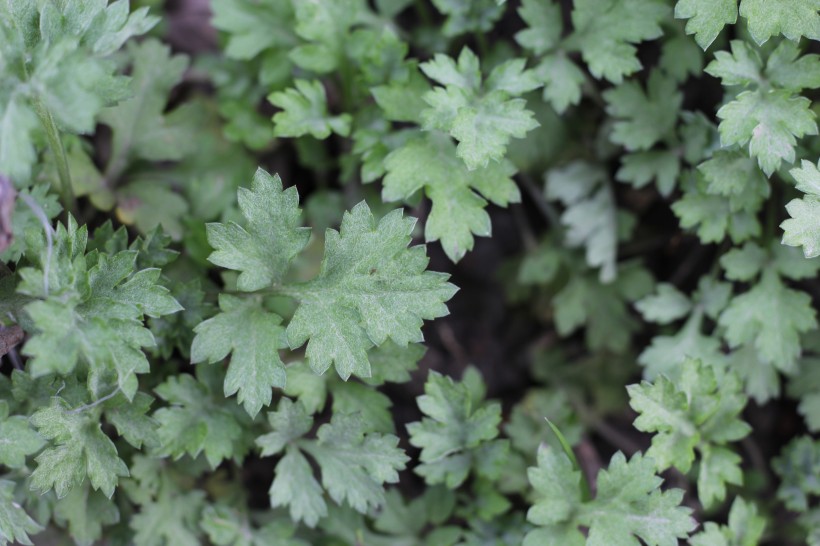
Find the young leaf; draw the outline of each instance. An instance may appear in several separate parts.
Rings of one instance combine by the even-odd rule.
[[[523,546],[536,546],[544,544],[560,544],[570,546],[607,546],[613,544],[637,544],[638,537],[648,546],[670,546],[676,544],[678,539],[687,538],[697,525],[690,516],[691,509],[680,506],[684,492],[675,489],[661,492],[660,487],[663,480],[655,475],[655,462],[637,452],[629,461],[619,452],[612,457],[608,469],[603,469],[598,473],[596,497],[586,502],[581,499],[581,473],[573,468],[566,455],[548,448],[541,448],[538,453],[538,466],[528,469],[529,479],[536,492],[536,503],[528,510],[527,519],[538,527],[528,533]],[[590,529],[586,541],[580,530],[581,525]]]
[[[658,377],[653,384],[645,381],[640,384],[627,386],[631,407],[641,415],[634,421],[636,429],[655,433],[647,456],[655,459],[659,471],[673,466],[685,473],[690,470],[697,450],[702,456],[698,479],[699,498],[705,507],[725,497],[725,483],[739,485],[743,482],[739,456],[724,447],[728,442],[740,440],[750,432],[751,428],[737,417],[747,403],[738,378],[730,374],[717,376],[713,368],[696,361],[689,360],[684,363],[674,382],[664,376]]]
[[[515,97],[541,86],[531,70],[524,70],[524,60],[513,59],[496,67],[483,84],[478,59],[468,47],[461,51],[457,63],[445,55],[437,54],[434,59],[420,65],[421,70],[431,79],[444,86],[435,88],[424,95],[424,100],[431,107],[421,113],[425,130],[435,129],[447,132],[459,142],[456,153],[464,162],[470,171],[487,166],[491,161],[501,161],[505,155],[510,138],[522,138],[531,130],[539,126],[530,110],[525,110],[526,100]]]
[[[51,373],[70,374],[81,360],[91,368],[90,380],[112,371],[117,375],[119,388],[131,400],[138,388],[135,374],[148,372],[149,364],[141,348],[154,345],[153,335],[143,324],[145,316],[157,317],[179,311],[181,307],[164,286],[158,284],[160,271],[156,269],[136,270],[137,251],[123,251],[112,255],[95,251],[86,254],[87,232],[85,227],[79,229],[73,218],[69,218],[68,226],[59,225],[53,237],[53,248],[49,247],[42,234],[30,240],[32,258],[37,266],[24,268],[20,272],[24,280],[18,290],[37,299],[25,307],[33,322],[34,334],[22,351],[33,358],[29,364],[31,373],[36,377]]]
[[[425,226],[425,237],[428,242],[440,240],[447,256],[454,262],[459,261],[474,245],[473,235],[486,237],[491,234],[490,218],[485,209],[487,203],[477,192],[493,203],[502,206],[521,201],[521,197],[518,189],[511,177],[515,168],[507,161],[491,162],[485,167],[470,171],[457,157],[452,143],[440,133],[434,132],[408,141],[405,145],[389,154],[383,162],[387,173],[383,181],[382,199],[389,202],[408,198],[423,188],[433,205]],[[422,171],[417,168],[420,164],[426,165]]]
[[[237,280],[237,287],[244,291],[255,291],[281,282],[293,258],[304,249],[310,236],[310,229],[301,226],[301,212],[298,206],[298,194],[294,186],[283,191],[282,182],[278,175],[272,176],[260,168],[255,172],[251,190],[240,188],[238,193],[239,207],[247,222],[247,230],[234,222],[225,224],[213,223],[207,225],[208,241],[215,250],[208,259],[216,265],[241,272]]]
[[[444,483],[449,489],[455,489],[466,480],[471,471],[488,478],[497,477],[509,447],[507,440],[495,440],[499,432],[498,428],[501,418],[501,407],[496,403],[483,402],[482,397],[475,397],[464,380],[458,384],[451,379],[431,370],[425,385],[425,394],[417,398],[418,405],[425,416],[422,420],[407,425],[411,444],[422,449],[420,459],[422,463],[414,470],[430,484]]]
[[[317,80],[297,80],[293,83],[297,88],[273,93],[268,98],[271,103],[283,110],[272,117],[275,124],[274,135],[281,137],[299,137],[308,134],[319,140],[327,139],[332,132],[344,136],[348,136],[350,132],[351,115],[343,114],[339,116],[328,116],[325,93],[321,82]]]

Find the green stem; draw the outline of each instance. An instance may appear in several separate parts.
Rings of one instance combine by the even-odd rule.
[[[60,133],[50,113],[38,99],[34,104],[37,113],[42,123],[45,130],[50,149],[54,157],[59,180],[59,185],[58,189],[66,214],[75,213],[77,208],[76,199],[73,192],[73,188],[66,153],[60,135]]]

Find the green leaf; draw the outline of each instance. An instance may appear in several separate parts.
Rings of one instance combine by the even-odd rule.
[[[495,440],[499,433],[498,426],[501,420],[501,407],[496,403],[488,403],[473,396],[466,382],[456,383],[451,379],[431,370],[425,385],[425,394],[417,398],[419,408],[425,416],[422,420],[407,425],[411,444],[421,449],[420,464],[414,471],[424,477],[428,484],[444,483],[449,489],[455,489],[465,481],[472,469],[480,476],[495,478],[501,470],[500,465],[508,450],[508,443],[504,440]]]
[[[294,80],[295,87],[282,91],[272,93],[268,99],[273,105],[284,110],[272,116],[275,124],[274,135],[280,137],[299,137],[308,134],[319,140],[327,139],[332,132],[345,137],[350,134],[351,115],[347,114],[332,117],[328,114],[324,87],[320,80]]]
[[[720,316],[719,323],[725,330],[724,336],[731,347],[735,348],[747,343],[755,346],[762,361],[773,364],[776,368],[784,372],[789,372],[795,369],[797,358],[800,354],[800,335],[818,327],[810,297],[806,293],[793,290],[785,286],[774,271],[766,270],[758,283],[747,292],[733,298],[730,304]]]
[[[57,522],[67,527],[69,533],[77,545],[90,546],[103,536],[103,528],[118,523],[120,519],[120,513],[115,503],[100,492],[92,491],[86,483],[82,486],[75,488],[64,498],[58,500],[54,509],[54,517]]]
[[[389,202],[409,198],[422,188],[432,202],[432,209],[425,225],[425,239],[429,242],[440,240],[447,256],[454,262],[459,261],[474,245],[473,235],[486,237],[491,234],[490,218],[485,209],[487,203],[484,198],[502,207],[520,201],[521,197],[518,189],[511,177],[515,168],[508,162],[491,162],[485,167],[469,171],[462,161],[457,158],[454,147],[448,139],[439,133],[430,133],[419,138],[412,139],[386,157],[384,163],[387,173],[383,181],[382,199]]]
[[[169,378],[155,389],[156,393],[171,406],[158,409],[154,414],[154,418],[159,424],[158,433],[160,441],[160,452],[178,459],[187,453],[194,458],[204,452],[206,458],[212,467],[216,467],[222,460],[233,456],[242,458],[243,446],[239,443],[242,433],[242,423],[237,419],[237,415],[214,401],[207,386],[190,375],[183,374]]]
[[[635,44],[660,37],[662,33],[660,22],[668,17],[670,12],[669,7],[663,2],[655,0],[578,0],[574,5],[572,13],[573,33],[568,39],[568,44],[579,49],[593,76],[599,79],[603,78],[614,84],[620,84],[624,77],[640,70],[642,65],[638,59]],[[640,13],[641,17],[634,17],[635,13]]]
[[[809,161],[803,160],[800,168],[791,169],[790,173],[797,182],[797,189],[805,193],[805,197],[798,199],[794,199],[785,206],[791,218],[781,222],[780,227],[785,231],[781,243],[791,246],[802,246],[805,257],[810,258],[820,256],[820,206],[820,162],[817,167]]]
[[[62,498],[81,484],[87,477],[95,490],[99,490],[109,498],[113,495],[118,482],[118,478],[129,475],[128,468],[118,455],[115,445],[101,430],[98,413],[80,408],[72,410],[63,399],[55,397],[51,405],[39,410],[32,415],[31,421],[41,435],[54,443],[54,447],[49,447],[36,457],[37,467],[31,475],[31,488],[44,493],[53,488],[58,498]]]
[[[781,481],[777,491],[777,496],[790,510],[802,512],[809,510],[809,499],[813,496],[820,496],[820,482],[817,478],[820,473],[820,441],[815,441],[809,436],[801,436],[793,440],[784,448],[779,457],[775,458],[772,463],[772,467],[779,476]]]
[[[780,167],[782,160],[792,164],[795,159],[795,148],[797,139],[807,135],[817,135],[815,115],[810,108],[811,103],[806,97],[794,97],[789,91],[773,90],[768,92],[756,91],[746,91],[738,95],[736,99],[719,109],[716,115],[722,120],[719,127],[722,146],[748,145],[750,155],[757,158],[761,169],[769,176]]]
[[[561,217],[561,223],[566,227],[565,238],[567,245],[573,247],[586,246],[586,263],[592,267],[600,267],[600,280],[605,283],[613,282],[617,275],[617,258],[618,224],[617,209],[606,172],[597,166],[581,161],[576,161],[565,166],[551,170],[546,175],[545,195],[548,199],[559,200],[567,207]]]
[[[790,40],[797,41],[803,36],[815,40],[820,40],[820,14],[818,14],[818,3],[814,0],[742,0],[740,6],[740,15],[747,19],[749,32],[758,44],[764,44],[771,36],[782,34]]]
[[[255,443],[262,449],[261,456],[266,457],[280,453],[292,442],[308,433],[313,425],[313,418],[307,413],[303,404],[294,402],[287,398],[281,398],[277,411],[268,413],[268,420],[273,431],[257,438]]]
[[[203,510],[200,525],[214,544],[218,546],[269,546],[274,544],[278,546],[309,546],[306,542],[294,537],[294,527],[287,522],[279,521],[272,521],[260,527],[254,527],[246,514],[239,511],[229,505],[220,503],[215,505],[209,505]]]
[[[95,126],[95,118],[101,109],[127,97],[127,78],[115,74],[116,65],[108,57],[122,46],[130,37],[144,34],[160,20],[147,15],[148,7],[141,8],[129,14],[128,1],[120,0],[110,5],[106,2],[12,5],[4,7],[0,21],[0,55],[4,60],[3,89],[0,93],[0,170],[21,183],[30,177],[32,165],[36,158],[32,137],[39,118],[51,117],[60,130],[76,133],[92,133]]]
[[[581,496],[581,473],[573,469],[567,455],[543,447],[538,454],[538,466],[529,469],[528,476],[536,492],[536,501],[527,514],[528,521],[538,526],[535,530],[530,531],[524,541],[524,546],[535,546],[539,544],[554,544],[602,546],[616,544],[637,544],[638,537],[648,546],[664,546],[677,544],[678,539],[687,538],[697,523],[690,517],[691,509],[679,506],[684,492],[675,489],[661,492],[660,487],[663,480],[655,475],[654,462],[638,453],[629,461],[619,452],[612,457],[608,469],[603,469],[598,473],[596,498],[584,503]],[[580,525],[589,529],[586,541],[580,531]]]
[[[212,223],[207,225],[208,241],[215,250],[208,259],[216,265],[241,272],[237,280],[237,287],[244,291],[255,291],[281,282],[293,258],[303,250],[310,237],[310,229],[301,226],[301,212],[298,206],[298,194],[294,186],[283,191],[282,182],[278,175],[272,176],[260,168],[255,172],[251,190],[240,188],[238,193],[239,207],[247,222],[247,230],[234,222],[223,224]]]
[[[115,107],[103,110],[99,120],[110,127],[113,133],[110,159],[106,169],[106,176],[114,180],[120,176],[129,162],[136,158],[154,161],[181,159],[185,153],[193,149],[194,126],[170,123],[171,118],[165,114],[168,95],[173,87],[180,83],[189,64],[187,55],[171,55],[170,48],[155,40],[147,40],[138,45],[129,43],[128,54],[133,60],[131,85],[133,96]]]
[[[586,326],[586,345],[593,350],[606,349],[616,353],[621,353],[627,349],[631,334],[637,330],[637,325],[629,313],[627,303],[641,298],[652,290],[654,282],[651,276],[633,263],[622,266],[616,281],[604,285],[591,271],[579,270],[555,296],[554,300],[556,329],[561,336],[568,336],[582,326]]]
[[[275,477],[270,489],[271,506],[289,506],[291,517],[295,522],[303,521],[310,527],[315,526],[319,519],[327,515],[327,505],[323,497],[323,488],[337,505],[345,503],[362,514],[384,502],[384,483],[398,482],[398,471],[403,469],[409,459],[398,446],[398,438],[391,434],[382,434],[368,431],[368,425],[359,414],[334,413],[330,422],[319,427],[316,441],[302,438],[311,428],[313,421],[301,404],[283,399],[277,412],[269,414],[269,421],[274,431],[258,438],[256,443],[263,449],[262,455],[267,456],[286,451],[276,468]],[[310,455],[321,470],[322,487],[315,478],[310,465],[303,452]]]
[[[653,150],[649,151],[632,153],[623,157],[622,165],[615,175],[618,181],[631,183],[633,187],[641,189],[654,179],[659,192],[665,196],[669,196],[675,188],[680,173],[681,167],[679,159],[674,152]]]
[[[30,428],[27,418],[21,415],[9,416],[9,403],[0,399],[0,449],[0,464],[13,469],[25,467],[26,457],[39,451],[45,443],[42,437]]]
[[[685,473],[689,471],[695,458],[695,449],[701,454],[698,481],[699,497],[705,508],[726,495],[724,483],[742,484],[741,458],[724,447],[727,442],[740,440],[751,431],[751,427],[737,417],[746,405],[739,379],[733,375],[717,376],[713,368],[693,360],[686,360],[673,380],[661,375],[652,383],[645,381],[640,384],[627,386],[632,408],[640,414],[634,424],[638,430],[655,433],[647,456],[655,460],[659,471],[673,466]]]
[[[511,138],[522,138],[531,130],[539,126],[532,111],[525,109],[525,99],[512,98],[537,88],[541,85],[532,70],[524,70],[524,60],[514,59],[497,66],[484,83],[483,92],[478,57],[468,48],[464,48],[459,55],[458,64],[450,58],[442,54],[437,54],[434,59],[420,65],[421,70],[430,78],[445,86],[435,88],[424,95],[424,100],[430,107],[421,113],[424,129],[446,131],[458,141],[456,155],[462,159],[470,171],[487,166],[492,161],[500,161],[505,157],[507,145]]]
[[[538,0],[523,0],[517,12],[527,25],[527,28],[517,33],[514,38],[518,44],[531,51],[536,55],[542,55],[554,47],[561,37],[562,28],[561,9],[559,5],[553,2],[542,2]]]
[[[199,324],[194,330],[196,334],[191,349],[191,362],[195,364],[202,362],[217,363],[231,354],[231,361],[224,382],[224,396],[236,394],[239,401],[251,417],[255,417],[262,407],[270,404],[272,397],[272,387],[284,388],[286,381],[285,368],[278,351],[283,345],[285,332],[280,316],[265,311],[256,300],[239,298],[225,294],[219,294],[219,302],[221,313]]]
[[[133,480],[128,482],[128,495],[140,510],[131,517],[129,524],[133,532],[133,543],[137,546],[165,546],[171,544],[182,546],[197,546],[202,544],[198,523],[205,495],[201,490],[184,491],[190,488],[190,477],[181,475],[179,471],[161,459],[137,455],[131,467]]]
[[[646,92],[634,80],[626,81],[615,88],[604,92],[603,96],[607,103],[607,113],[616,119],[610,138],[612,142],[623,145],[628,151],[647,150],[660,141],[674,129],[683,98],[682,94],[677,91],[677,83],[672,78],[666,77],[658,69],[650,74]]]
[[[18,503],[14,501],[14,482],[6,480],[0,480],[0,546],[17,543],[29,546],[33,545],[29,535],[38,533],[44,528],[31,518]]]
[[[759,53],[743,40],[734,40],[730,42],[731,54],[727,51],[715,51],[715,59],[704,69],[707,73],[722,80],[723,85],[728,86],[742,85],[747,86],[759,82],[762,77],[761,73],[763,65]]]
[[[738,13],[737,6],[737,0],[678,0],[674,14],[676,18],[688,19],[685,30],[687,34],[695,34],[695,38],[698,44],[705,50],[710,46],[726,24],[732,24],[736,22]]]
[[[23,280],[18,290],[38,299],[25,307],[33,322],[34,334],[22,351],[31,357],[28,370],[36,377],[50,373],[69,374],[82,361],[90,366],[89,382],[109,372],[117,374],[119,387],[130,400],[138,387],[135,374],[148,372],[149,364],[141,348],[155,345],[152,333],[142,324],[145,316],[157,317],[179,311],[181,307],[164,286],[158,284],[160,271],[156,269],[136,270],[137,251],[128,250],[112,254],[93,252],[86,254],[87,232],[85,228],[78,228],[72,217],[67,226],[59,225],[53,237],[53,248],[49,248],[43,236],[38,231],[30,241],[35,266],[23,268],[20,272]]]
[[[756,546],[763,537],[767,521],[758,512],[757,506],[741,497],[736,497],[729,512],[728,525],[718,525],[712,522],[705,523],[703,531],[693,536],[690,540],[691,546]]]
[[[503,14],[504,8],[495,0],[474,0],[470,2],[462,2],[458,0],[431,0],[438,11],[447,16],[442,31],[445,36],[452,37],[468,32],[477,32],[484,33],[490,31],[495,23]]]
[[[428,261],[423,246],[408,247],[415,220],[402,217],[402,210],[394,210],[377,222],[366,203],[362,202],[345,214],[339,231],[328,230],[325,239],[325,252],[318,277],[306,283],[290,286],[289,290],[300,302],[287,329],[288,343],[293,350],[307,342],[306,356],[311,367],[318,373],[324,373],[333,363],[341,378],[346,379],[352,374],[369,378],[371,371],[366,352],[370,347],[384,343],[389,338],[401,346],[422,340],[421,328],[423,321],[447,315],[445,304],[457,290],[447,282],[448,275],[425,271]]]
[[[661,283],[656,286],[656,293],[643,298],[635,303],[635,307],[640,311],[645,320],[662,324],[666,324],[679,319],[687,315],[691,310],[692,306],[688,297],[672,285],[667,283]]]
[[[285,456],[280,460],[275,469],[275,477],[269,490],[271,506],[275,508],[279,506],[289,506],[291,519],[295,522],[303,521],[308,527],[315,527],[319,520],[327,515],[327,506],[323,497],[322,489],[315,477],[308,461],[300,451],[294,447],[288,447]]]
[[[360,513],[366,513],[368,509],[381,505],[384,501],[384,483],[397,483],[399,479],[398,471],[403,470],[409,460],[402,449],[398,447],[398,439],[395,435],[366,432],[365,421],[357,414],[341,414],[335,413],[330,423],[322,425],[317,432],[317,442],[305,445],[306,451],[312,455],[321,469],[323,486],[333,500],[340,505],[345,502]]]
[[[288,2],[269,4],[262,4],[249,0],[214,1],[212,8],[213,12],[211,24],[217,29],[226,33],[229,37],[224,49],[225,55],[231,58],[244,60],[251,59],[272,50],[286,49],[292,47],[297,41],[293,27],[293,6]],[[279,62],[287,63],[287,56],[282,56]]]

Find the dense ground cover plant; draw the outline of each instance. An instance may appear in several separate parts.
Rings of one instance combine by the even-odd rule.
[[[273,545],[750,546],[820,544],[820,367],[816,306],[820,293],[820,146],[815,98],[820,87],[820,3],[816,0],[219,0],[205,1],[0,0],[0,514],[0,544]]]

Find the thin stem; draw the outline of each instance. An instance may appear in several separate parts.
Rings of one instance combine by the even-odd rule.
[[[120,391],[119,385],[116,389],[109,394],[90,403],[68,411],[65,413],[72,414],[76,414],[93,408],[103,403],[117,395]]]
[[[35,100],[34,105],[36,110],[45,130],[49,146],[55,159],[59,180],[59,186],[58,190],[60,194],[66,214],[76,212],[77,205],[73,190],[67,158],[61,138],[60,133],[50,113],[39,100]]]

